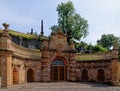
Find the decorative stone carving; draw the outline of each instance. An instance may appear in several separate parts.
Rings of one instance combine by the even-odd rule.
[[[4,26],[4,31],[3,29],[4,33],[8,33],[8,30],[9,24],[5,23],[1,24]]]

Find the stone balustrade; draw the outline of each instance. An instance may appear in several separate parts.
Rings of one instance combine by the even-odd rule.
[[[41,58],[41,54],[40,50],[34,49],[25,48],[16,44],[12,42],[11,42],[10,46],[10,50],[13,51],[13,55],[16,56],[24,58],[33,59],[40,59]]]
[[[76,60],[79,61],[84,61],[97,60],[107,60],[113,58],[112,51],[108,51],[106,52],[102,53],[104,52],[99,53],[87,54],[83,54],[77,53],[76,56]]]

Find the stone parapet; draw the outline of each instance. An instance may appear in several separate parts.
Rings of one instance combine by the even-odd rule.
[[[95,61],[100,60],[108,60],[113,58],[113,51],[115,50],[110,50],[112,51],[98,53],[87,54],[83,54],[77,53],[76,56],[76,60],[79,61],[87,61],[90,60],[88,61],[93,60],[97,60]],[[114,56],[114,58],[115,58],[115,57]]]
[[[11,41],[10,48],[9,50],[13,51],[13,55],[19,57],[21,57],[31,59],[40,59],[41,57],[41,51],[39,50],[26,48],[20,46],[12,42]]]

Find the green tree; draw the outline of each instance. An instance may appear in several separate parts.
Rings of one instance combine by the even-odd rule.
[[[88,45],[86,42],[80,41],[82,42],[75,42],[75,47],[77,51],[78,52],[79,52],[83,51],[85,54],[86,49],[87,51]]]
[[[96,45],[93,47],[93,51],[94,53],[99,52],[103,52],[108,51],[107,48],[104,47],[100,45]]]
[[[108,35],[103,34],[99,42],[99,44],[108,49],[110,49],[113,45],[114,41],[117,41],[118,43],[118,38],[116,37],[112,34],[106,34]]]
[[[87,20],[86,20],[80,16],[80,15],[75,12],[76,11],[72,2],[70,1],[66,2],[68,3],[64,3],[58,4],[57,8],[58,16],[58,25],[54,25],[50,27],[52,28],[49,28],[53,31],[51,32],[55,32],[56,31],[58,27],[62,29],[63,33],[67,35],[68,42],[70,42],[71,39],[80,40],[83,36],[83,38],[87,36],[88,34],[88,25]]]

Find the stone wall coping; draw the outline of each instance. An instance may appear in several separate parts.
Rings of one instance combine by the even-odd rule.
[[[30,59],[41,59],[41,51],[36,49],[31,49],[20,46],[12,42],[11,43],[10,50],[13,51],[13,55],[16,56]]]
[[[96,53],[88,54],[84,54],[76,53],[76,60],[79,61],[91,61],[96,60],[94,61],[99,60],[105,60],[112,59],[113,58],[112,51],[114,50],[109,50],[111,51],[103,52]]]

